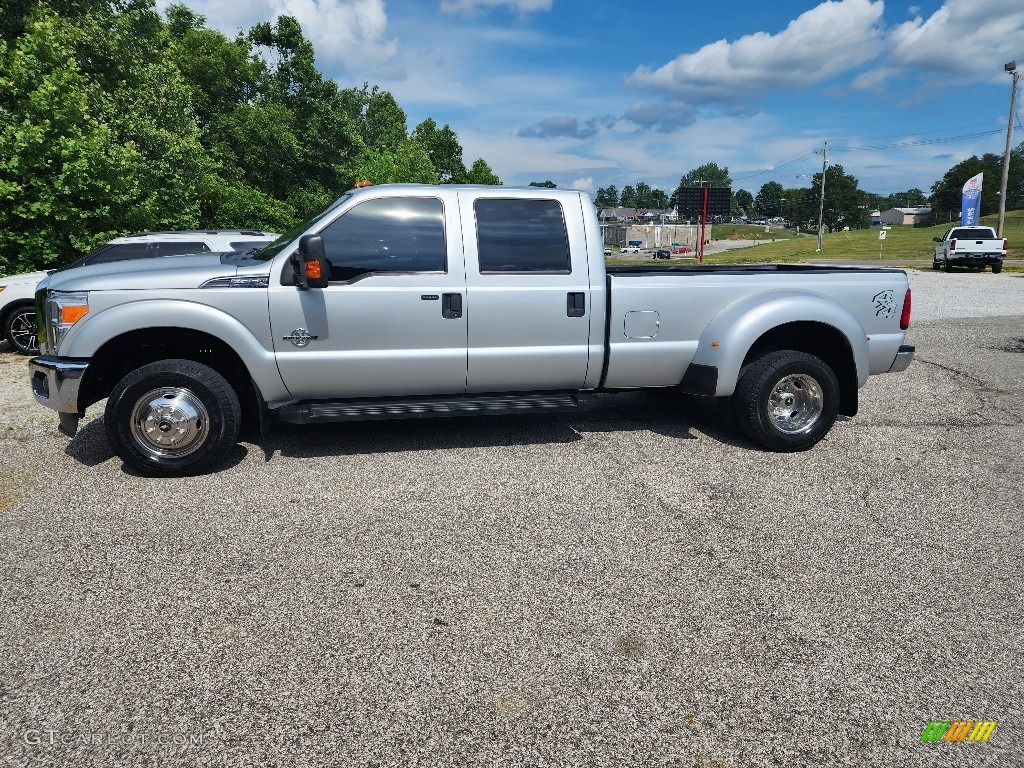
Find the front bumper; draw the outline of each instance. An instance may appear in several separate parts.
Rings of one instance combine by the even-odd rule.
[[[89,361],[45,356],[32,358],[29,363],[32,391],[37,402],[58,412],[60,419],[60,431],[71,438],[76,433],[79,418],[83,415],[78,406],[80,385]]]
[[[903,372],[910,364],[914,357],[916,349],[913,345],[901,345],[895,358],[888,372]]]

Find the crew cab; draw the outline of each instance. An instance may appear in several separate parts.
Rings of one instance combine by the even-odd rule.
[[[955,266],[964,266],[981,270],[990,265],[993,273],[1001,272],[1008,245],[1007,239],[999,238],[994,228],[981,226],[952,227],[941,237],[934,237],[933,241],[939,244],[935,246],[932,267],[937,270],[941,268],[948,272]]]
[[[128,466],[150,475],[193,474],[215,466],[238,440],[242,424],[310,423],[478,414],[539,413],[585,409],[598,394],[653,387],[727,399],[746,436],[771,451],[804,451],[823,439],[839,414],[854,415],[868,375],[904,370],[915,351],[903,343],[911,312],[908,282],[904,271],[794,265],[609,267],[604,264],[602,236],[593,205],[585,194],[568,190],[471,186],[386,185],[357,188],[264,248],[247,255],[195,256],[86,267],[52,274],[40,284],[37,297],[41,354],[29,363],[35,400],[59,412],[61,431],[72,438],[87,407],[106,398],[104,421],[108,441]]]

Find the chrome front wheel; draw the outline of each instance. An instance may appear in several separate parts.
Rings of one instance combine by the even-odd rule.
[[[141,450],[149,453],[156,458],[186,457],[201,448],[209,431],[209,413],[202,401],[194,392],[181,387],[169,387],[151,390],[138,399],[132,411],[130,428],[132,436]]]
[[[105,426],[108,439],[119,456],[132,468],[150,476],[172,476],[197,474],[221,461],[238,440],[241,418],[241,407],[236,393],[229,382],[217,371],[198,362],[182,359],[171,359],[151,363],[129,373],[115,386],[108,399],[105,414]]]

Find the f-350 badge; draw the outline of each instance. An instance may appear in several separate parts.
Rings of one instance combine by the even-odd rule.
[[[319,339],[317,335],[311,335],[305,328],[298,328],[282,338],[289,341],[296,347],[301,348],[308,346],[311,341]]]

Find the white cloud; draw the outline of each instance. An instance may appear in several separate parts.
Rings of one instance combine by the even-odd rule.
[[[584,178],[579,178],[573,181],[571,185],[571,188],[578,191],[584,191],[589,194],[595,191],[594,178],[589,176]]]
[[[500,7],[507,7],[522,14],[538,11],[550,11],[552,6],[552,0],[442,0],[441,7],[443,11],[450,13],[472,14],[481,11],[486,11]]]
[[[1024,5],[1018,0],[948,0],[945,4],[927,19],[918,18],[895,26],[888,35],[889,57],[893,65],[905,68],[913,67],[968,77],[991,74],[992,78],[1000,77],[1004,63],[1024,53]]]
[[[383,0],[272,0],[272,7],[276,14],[292,16],[298,20],[305,34],[314,45],[319,59],[337,61],[348,69],[362,69],[368,64],[380,64],[393,58],[398,50],[397,40],[388,37],[387,28],[388,20]]]
[[[694,53],[681,55],[658,69],[638,68],[629,79],[630,84],[691,102],[735,103],[749,100],[751,95],[793,86],[806,86],[818,83],[872,60],[881,51],[881,35],[878,27],[884,8],[883,0],[839,0],[826,2],[798,16],[779,34],[760,32],[744,36],[732,42],[722,40],[706,45]]]

